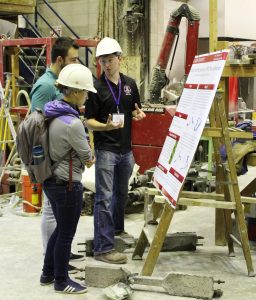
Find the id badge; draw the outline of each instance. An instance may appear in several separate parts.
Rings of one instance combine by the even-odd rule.
[[[120,113],[120,114],[115,113],[113,114],[112,115],[112,122],[115,124],[123,123],[121,124],[123,124],[122,127],[124,126],[124,114]]]

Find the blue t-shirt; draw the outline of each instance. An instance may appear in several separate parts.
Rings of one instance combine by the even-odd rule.
[[[55,74],[48,68],[45,73],[41,76],[33,86],[33,87],[30,94],[31,102],[31,110],[32,112],[37,108],[44,110],[44,106],[47,102],[55,100],[60,100],[63,96],[61,92],[55,87],[55,83],[57,78],[56,74]]]

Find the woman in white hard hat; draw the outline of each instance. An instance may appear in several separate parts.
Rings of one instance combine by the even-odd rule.
[[[139,93],[135,81],[131,78],[120,73],[120,63],[122,50],[118,42],[114,39],[106,37],[99,42],[96,51],[96,56],[104,71],[100,79],[95,81],[95,87],[98,94],[89,93],[88,100],[86,103],[85,116],[87,119],[87,126],[94,131],[94,142],[96,161],[95,165],[96,173],[96,192],[94,200],[94,259],[108,263],[121,264],[126,263],[127,259],[126,254],[120,253],[114,249],[114,236],[117,235],[127,241],[133,241],[133,236],[125,232],[124,221],[125,206],[127,201],[128,193],[128,184],[134,165],[134,160],[131,148],[131,129],[132,119],[139,120],[143,119],[145,115],[141,109]]]
[[[65,293],[81,294],[86,292],[87,288],[71,280],[68,275],[68,265],[70,254],[72,240],[75,234],[81,212],[83,188],[81,183],[82,173],[86,164],[89,168],[93,163],[92,154],[88,144],[84,127],[79,117],[79,112],[78,108],[84,105],[88,91],[95,93],[91,71],[83,65],[77,64],[70,64],[62,69],[56,82],[57,86],[63,95],[63,100],[57,100],[49,102],[44,106],[45,116],[51,119],[49,129],[49,153],[54,163],[54,177],[47,179],[44,183],[43,188],[50,202],[57,222],[57,226],[50,238],[48,243],[43,266],[43,272],[40,278],[41,285],[46,285],[54,282],[54,288],[56,292]]]

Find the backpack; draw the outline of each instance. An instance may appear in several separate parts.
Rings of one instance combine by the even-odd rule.
[[[53,119],[47,119],[41,110],[36,110],[24,119],[19,126],[17,132],[16,145],[18,154],[24,164],[29,176],[32,183],[43,183],[47,178],[51,177],[56,166],[52,161],[49,154],[49,142],[48,144],[49,136],[48,132],[49,122]]]

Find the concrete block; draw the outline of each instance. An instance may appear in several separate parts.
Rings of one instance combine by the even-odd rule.
[[[128,277],[131,273],[127,270],[125,268],[113,266],[104,266],[104,267],[93,265],[87,265],[85,268],[85,282],[87,286],[102,288],[104,288],[117,283],[121,281],[122,282],[126,282],[128,281]]]
[[[212,299],[214,292],[214,281],[212,277],[201,276],[182,274],[169,274],[164,278],[144,276],[135,276],[133,279],[135,284],[155,286],[159,286],[163,288],[168,294],[175,296],[184,297],[188,297],[206,299]]]

